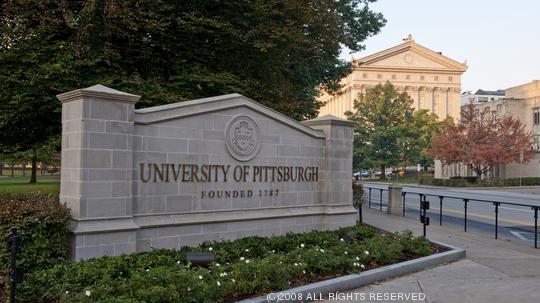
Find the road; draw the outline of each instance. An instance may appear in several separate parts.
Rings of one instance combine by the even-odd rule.
[[[467,218],[467,229],[473,229],[495,236],[495,206],[493,202],[500,202],[498,220],[498,238],[506,239],[519,243],[529,245],[534,245],[534,212],[530,207],[523,204],[540,206],[540,195],[507,192],[502,189],[493,190],[487,189],[467,189],[439,187],[424,187],[403,185],[403,190],[405,194],[405,216],[420,216],[419,202],[420,198],[419,194],[426,195],[426,200],[430,202],[430,208],[428,212],[431,224],[438,224],[447,225],[464,226],[464,199],[468,199]],[[381,192],[382,188],[382,209],[386,212],[387,200],[387,185],[379,183],[363,183],[367,187],[372,187],[371,194],[371,207],[381,209]],[[445,196],[442,201],[442,218],[440,214],[440,196]],[[366,195],[369,196],[369,190],[366,189]],[[369,208],[369,203],[363,206]]]

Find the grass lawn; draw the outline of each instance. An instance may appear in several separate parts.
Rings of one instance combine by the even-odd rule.
[[[60,176],[56,175],[50,176],[51,175],[42,176],[38,174],[37,179],[39,183],[33,184],[29,184],[30,178],[28,173],[26,177],[20,176],[11,177],[9,176],[0,176],[0,192],[9,192],[13,193],[28,192],[35,192],[39,191],[45,194],[51,194],[58,195],[60,188]]]

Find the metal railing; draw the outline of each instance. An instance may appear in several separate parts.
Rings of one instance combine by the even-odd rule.
[[[523,203],[507,202],[494,199],[482,199],[466,197],[463,195],[440,194],[421,192],[418,190],[412,190],[408,191],[402,191],[402,203],[403,215],[405,218],[406,206],[406,197],[408,194],[413,195],[419,195],[419,205],[426,201],[426,197],[439,197],[439,225],[442,225],[443,219],[443,202],[444,198],[463,200],[464,218],[464,232],[467,232],[468,210],[468,204],[472,201],[482,203],[491,203],[494,207],[494,214],[495,227],[494,229],[495,239],[498,239],[499,233],[498,234],[499,224],[499,207],[502,205],[509,205],[530,208],[533,210],[534,238],[534,247],[538,249],[538,216],[540,205],[536,205]],[[388,187],[384,185],[379,185],[363,184],[363,188],[368,189],[368,208],[371,208],[372,194],[372,190],[379,190],[379,211],[383,210],[382,204],[383,200],[383,191],[388,191]],[[422,216],[422,207],[420,207],[420,216]]]

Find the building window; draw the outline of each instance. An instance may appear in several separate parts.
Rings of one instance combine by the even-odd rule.
[[[438,76],[434,76],[434,80],[437,81],[439,80]]]
[[[406,80],[410,80],[410,75],[406,75]]]
[[[363,73],[362,77],[363,75],[363,78],[367,78],[368,76],[368,74],[367,73]]]
[[[380,79],[382,78],[382,75],[381,74],[377,74],[377,78]]]
[[[449,76],[448,79],[449,82],[452,82],[453,81],[453,77],[451,76]]]
[[[533,140],[533,149],[536,150],[540,150],[540,135],[534,135]]]
[[[394,74],[391,76],[392,80],[395,80],[396,79],[396,75]]]
[[[533,108],[533,124],[536,125],[540,125],[540,109],[538,108]]]
[[[420,80],[424,80],[424,76],[422,74],[420,77]]]

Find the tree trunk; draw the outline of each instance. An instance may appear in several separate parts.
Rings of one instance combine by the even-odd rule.
[[[386,168],[385,165],[381,165],[381,175],[380,179],[385,179],[386,177],[386,170],[385,172]]]
[[[0,162],[0,176],[3,176],[3,172],[4,164]]]
[[[26,177],[26,174],[25,169],[26,165],[23,163],[22,165],[21,163],[22,171],[22,176],[25,177]]]
[[[11,164],[11,177],[14,177],[14,164]]]
[[[37,183],[37,149],[35,148],[33,148],[32,153],[32,166],[30,182],[29,183],[33,184]]]

